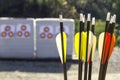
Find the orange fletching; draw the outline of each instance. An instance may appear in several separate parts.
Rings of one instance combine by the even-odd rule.
[[[113,49],[115,44],[115,35],[113,33],[112,38],[113,39],[109,38],[111,37],[110,33],[106,33],[106,36],[104,46],[102,58],[102,64],[104,64],[105,63],[107,59],[109,59],[112,54]],[[111,39],[111,41],[109,40]],[[110,49],[109,50],[109,48],[110,48]]]
[[[108,58],[109,60],[112,54],[113,48],[114,50],[115,40],[115,35],[113,33],[112,38],[110,50],[110,52]]]

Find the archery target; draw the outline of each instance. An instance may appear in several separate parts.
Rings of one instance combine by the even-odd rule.
[[[1,26],[1,32],[0,30],[1,34],[1,38],[12,38],[14,35],[15,31],[15,27],[12,25],[5,25],[7,24]]]
[[[49,25],[44,25],[40,27],[39,30],[39,34],[41,39],[49,39],[53,38],[53,34],[54,30],[53,32],[53,27]]]
[[[22,38],[26,38],[30,37],[31,27],[29,24],[18,24],[16,29],[17,33],[17,37]]]

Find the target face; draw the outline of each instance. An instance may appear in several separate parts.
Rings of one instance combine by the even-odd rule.
[[[7,35],[7,33],[6,32],[2,32],[1,35],[2,37],[6,37]]]
[[[16,29],[17,33],[17,37],[20,38],[29,38],[31,33],[30,34],[31,30],[31,26],[28,24],[18,24]]]
[[[50,32],[47,36],[49,39],[53,37],[53,36]]]
[[[8,33],[9,37],[13,37],[14,36],[13,32],[10,32]]]
[[[0,30],[1,34],[1,38],[10,38],[14,37],[15,29],[16,28],[12,25],[7,25],[5,24],[1,26],[1,32]]]
[[[52,39],[53,37],[53,31],[54,33],[53,28],[53,27],[49,25],[42,25],[41,27],[40,25],[39,31],[40,39]]]
[[[25,25],[21,25],[21,30],[24,30],[22,31],[26,30],[26,26]]]
[[[20,31],[18,31],[17,34],[20,38],[22,36],[22,32]]]
[[[10,26],[6,26],[5,29],[5,31],[10,31],[11,27]]]
[[[29,37],[30,34],[27,30],[24,34],[25,37]]]
[[[44,32],[49,32],[49,28],[47,27],[45,27],[44,30]]]
[[[41,33],[40,36],[41,38],[45,38],[47,36],[43,33]]]

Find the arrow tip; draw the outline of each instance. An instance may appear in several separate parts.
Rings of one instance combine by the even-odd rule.
[[[111,18],[110,22],[111,24],[116,22],[116,14],[114,14]]]
[[[59,16],[60,22],[62,22],[63,17],[61,13]]]
[[[113,23],[117,22],[116,21],[116,14],[114,14],[113,17]]]
[[[93,17],[92,20],[92,25],[95,25],[95,17]]]
[[[80,13],[80,21],[83,21],[83,13]]]
[[[91,14],[89,12],[87,16],[87,21],[90,21],[91,19]]]
[[[85,15],[83,15],[83,23],[85,23]]]
[[[106,21],[110,21],[110,14],[112,13],[108,12],[107,14]]]

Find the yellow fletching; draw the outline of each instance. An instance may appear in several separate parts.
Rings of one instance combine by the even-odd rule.
[[[86,52],[86,41],[87,33],[86,32],[82,32],[81,35],[81,48],[80,55],[81,53],[80,58],[80,59],[85,60]],[[74,45],[75,46],[75,50],[77,58],[79,57],[79,37],[80,33],[78,32],[77,34],[76,32]]]
[[[81,39],[82,42],[81,47],[82,45],[81,49],[82,51],[81,50],[82,54],[82,58],[85,62],[86,60],[86,43],[87,39],[86,41],[87,36],[87,32],[83,32],[85,33],[82,33],[82,41]]]
[[[79,38],[80,32],[76,33],[74,40],[74,45],[77,58],[79,57]]]
[[[66,62],[66,58],[67,50],[67,37],[65,32],[63,32],[63,36],[64,44],[63,42],[64,46],[64,62]]]

